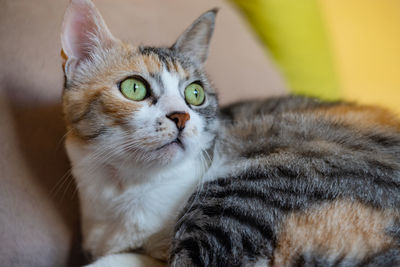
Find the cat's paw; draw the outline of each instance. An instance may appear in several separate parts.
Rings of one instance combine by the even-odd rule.
[[[83,267],[165,267],[166,265],[165,263],[145,255],[140,254],[126,253],[121,254],[113,254],[105,256],[88,265]]]

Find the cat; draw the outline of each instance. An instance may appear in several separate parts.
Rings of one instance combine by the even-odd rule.
[[[95,262],[90,266],[121,266],[154,265],[159,264],[140,254],[166,261],[173,226],[179,211],[197,186],[208,167],[219,124],[216,114],[218,102],[215,91],[205,73],[204,68],[217,10],[210,10],[199,17],[177,40],[171,47],[134,46],[118,40],[112,35],[98,11],[90,0],[71,0],[64,17],[61,36],[63,65],[65,80],[62,101],[67,130],[65,145],[79,193],[83,242],[83,247]]]
[[[62,35],[65,81],[63,104],[67,130],[66,147],[78,187],[81,203],[83,246],[97,260],[91,266],[119,266],[156,265],[150,259],[135,253],[143,253],[162,260],[166,259],[173,234],[168,263],[172,266],[393,266],[400,265],[400,125],[390,113],[380,109],[339,102],[328,103],[305,97],[285,97],[234,104],[223,109],[219,116],[217,96],[203,70],[214,25],[216,10],[206,12],[189,27],[171,48],[135,47],[122,42],[112,36],[98,12],[89,0],[72,0],[65,16]]]
[[[220,132],[215,147],[214,159],[205,178],[205,183],[191,197],[177,222],[170,252],[169,265],[174,267],[183,266],[343,266],[400,266],[400,123],[394,115],[382,109],[341,102],[326,102],[299,96],[288,96],[259,101],[236,103],[222,109]]]

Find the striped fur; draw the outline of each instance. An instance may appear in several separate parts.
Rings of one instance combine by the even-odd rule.
[[[168,48],[134,47],[114,38],[90,0],[71,0],[64,21],[62,37],[65,83],[63,105],[67,129],[66,146],[79,191],[82,218],[83,246],[97,261],[90,266],[136,266],[142,257],[133,254],[138,251],[159,259],[165,259],[173,226],[179,210],[181,214],[175,226],[169,262],[174,266],[400,266],[400,142],[399,123],[385,110],[344,103],[326,103],[303,97],[288,97],[234,104],[222,110],[220,120],[217,116],[217,96],[203,68],[214,26],[216,10],[208,11],[198,19]],[[127,100],[118,89],[120,82],[130,76],[140,77],[149,88],[147,98],[138,102]],[[202,83],[206,93],[206,101],[197,108],[184,101],[184,87],[193,82]],[[185,128],[180,132],[168,115],[172,112],[187,113]],[[206,181],[190,196],[201,179]],[[173,145],[178,135],[182,146]]]
[[[338,102],[327,103],[304,97],[283,97],[266,100],[234,104],[222,110],[223,130],[217,142],[215,155],[220,157],[206,175],[207,182],[192,196],[177,223],[170,256],[170,266],[400,266],[400,124],[393,115],[379,109]]]

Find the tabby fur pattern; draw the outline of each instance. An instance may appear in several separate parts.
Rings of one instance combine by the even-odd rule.
[[[290,96],[258,101],[239,103],[226,107],[222,111],[222,129],[216,145],[216,158],[206,177],[208,181],[192,195],[177,224],[170,256],[170,266],[400,266],[400,123],[394,116],[383,109],[339,102],[323,102],[310,98]]]

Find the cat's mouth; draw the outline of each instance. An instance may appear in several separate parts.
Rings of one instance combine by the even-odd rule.
[[[160,150],[167,147],[172,146],[177,146],[181,148],[183,150],[184,150],[184,146],[182,142],[178,136],[176,139],[171,142],[170,142],[166,144],[165,144],[156,150]]]

